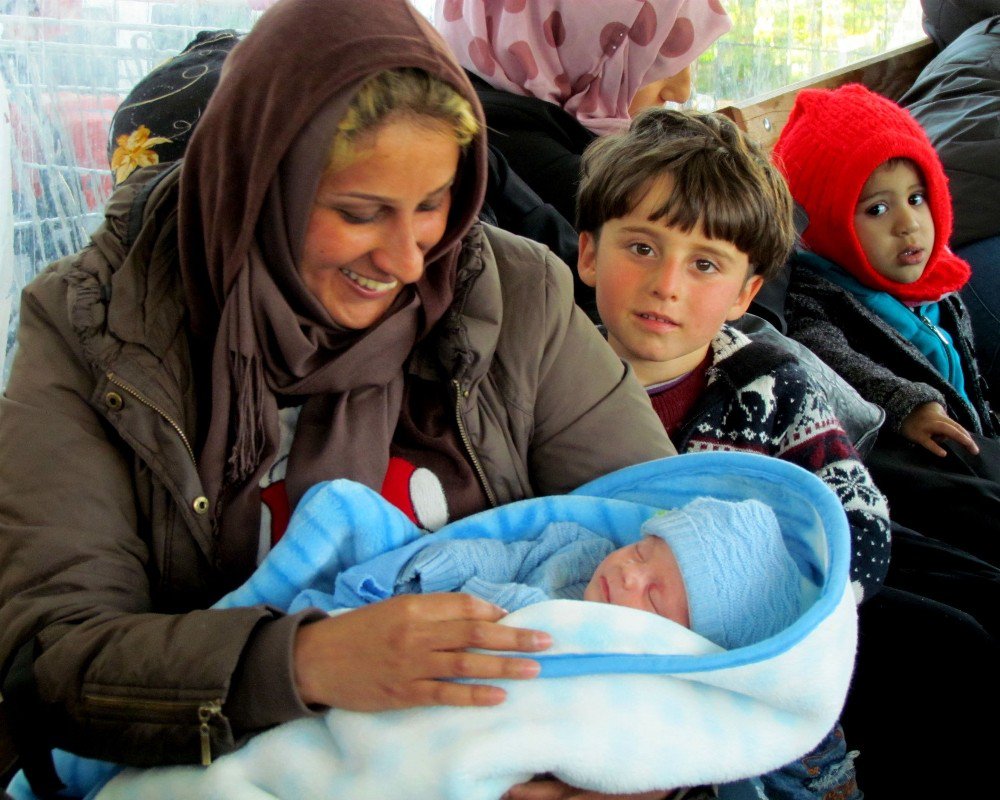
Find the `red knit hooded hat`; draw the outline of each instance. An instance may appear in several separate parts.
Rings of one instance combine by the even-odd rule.
[[[952,254],[947,245],[952,229],[951,201],[943,168],[925,132],[906,110],[856,83],[833,90],[804,89],[797,94],[795,105],[773,151],[773,160],[786,177],[793,197],[807,212],[810,220],[802,240],[813,252],[838,264],[867,287],[886,292],[900,300],[914,302],[932,301],[966,284],[971,271],[967,263]],[[906,158],[917,164],[922,174],[935,231],[935,241],[925,269],[919,280],[909,284],[889,280],[873,270],[856,235],[854,223],[855,209],[863,187],[874,170],[891,158]]]

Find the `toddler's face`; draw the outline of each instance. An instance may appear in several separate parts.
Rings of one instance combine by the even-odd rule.
[[[883,165],[876,169],[865,183],[855,210],[855,231],[870,265],[881,277],[903,284],[913,283],[922,275],[934,244],[935,230],[921,175],[910,161],[898,161],[890,165]]]
[[[584,593],[584,600],[625,606],[652,612],[690,628],[687,595],[680,570],[671,548],[663,539],[655,536],[645,536],[637,543],[615,550],[600,563]]]

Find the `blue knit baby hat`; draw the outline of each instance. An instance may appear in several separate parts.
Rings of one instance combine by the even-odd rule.
[[[641,534],[661,537],[671,548],[678,563],[686,587],[692,630],[724,648],[731,649],[750,645],[772,636],[790,625],[800,614],[800,573],[786,547],[776,516],[770,507],[756,500],[731,502],[699,497],[682,508],[655,515],[642,525]]]

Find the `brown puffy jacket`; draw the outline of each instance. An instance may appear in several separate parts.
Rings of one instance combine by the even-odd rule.
[[[55,263],[26,289],[22,303],[18,350],[0,413],[0,666],[28,663],[33,701],[19,703],[22,740],[128,764],[188,763],[231,750],[243,734],[307,713],[295,693],[291,671],[291,642],[301,620],[264,607],[206,611],[231,582],[214,555],[213,528],[195,462],[194,445],[199,420],[176,250],[176,170],[158,183],[143,205],[143,219],[130,246],[129,215],[144,175],[139,173],[110,199],[106,221],[83,252]],[[582,313],[573,306],[571,273],[542,247],[496,229],[476,227],[467,238],[454,307],[412,360],[413,370],[451,383],[463,437],[493,503],[564,491],[619,467],[674,453],[643,392]]]

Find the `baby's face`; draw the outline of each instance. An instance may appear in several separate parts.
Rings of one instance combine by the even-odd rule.
[[[584,600],[625,606],[651,612],[672,620],[686,627],[690,626],[686,591],[678,564],[670,547],[663,539],[655,536],[645,536],[638,542],[614,551],[601,562],[584,592]]]
[[[865,183],[855,210],[855,232],[869,263],[876,272],[886,279],[904,284],[912,283],[919,279],[925,268],[935,241],[935,230],[922,178],[915,166],[907,160],[877,167]]]

